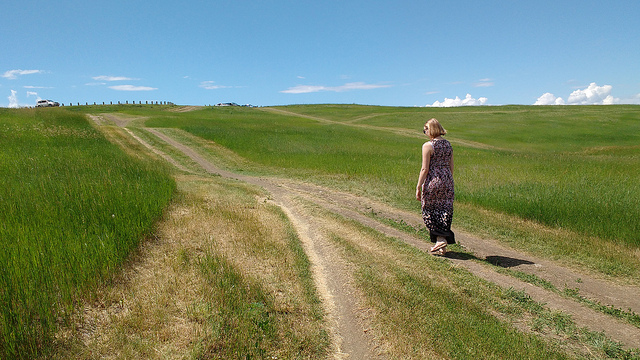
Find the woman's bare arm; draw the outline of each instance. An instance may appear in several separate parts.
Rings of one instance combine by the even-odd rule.
[[[434,150],[432,144],[429,142],[425,142],[422,147],[422,164],[417,185],[416,190],[416,199],[421,201],[421,190],[423,185],[426,180],[427,175],[429,170],[430,157]]]

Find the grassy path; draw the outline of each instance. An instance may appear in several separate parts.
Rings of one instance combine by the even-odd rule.
[[[584,297],[593,299],[606,305],[622,309],[629,309],[636,313],[640,313],[640,288],[636,286],[626,286],[599,279],[541,258],[505,247],[496,242],[489,239],[481,239],[469,234],[461,234],[461,242],[472,252],[475,259],[517,271],[521,271],[539,277],[561,289],[566,288],[576,289]],[[279,113],[284,115],[307,118],[329,124],[339,124],[388,131],[406,136],[423,137],[420,133],[412,134],[405,130],[390,128],[384,128],[356,123],[357,121],[375,116],[381,116],[386,114],[377,114],[345,122],[340,122],[309,115],[304,115],[282,109],[270,108],[265,108],[261,110]],[[409,223],[414,228],[422,227],[422,220],[419,214],[401,212],[395,209],[389,209],[386,216]],[[491,149],[504,151],[508,150],[477,143],[479,148]],[[475,146],[471,141],[459,141],[470,147]],[[357,207],[360,200],[351,202],[352,207]],[[316,189],[315,192],[322,191],[326,194],[327,190],[320,190]],[[361,207],[360,212],[367,211]]]
[[[183,152],[209,173],[235,179],[265,188],[271,195],[273,202],[282,208],[294,225],[304,245],[306,252],[313,264],[312,268],[318,289],[323,300],[325,311],[327,312],[334,345],[334,354],[337,359],[347,355],[352,359],[373,359],[377,355],[374,350],[373,339],[368,338],[363,330],[365,326],[360,318],[358,309],[352,295],[356,292],[344,270],[345,265],[316,224],[317,223],[304,208],[293,199],[301,193],[291,192],[281,183],[266,179],[236,174],[220,169],[190,148],[155,129],[146,129],[151,133]]]
[[[524,291],[535,300],[548,306],[551,310],[559,310],[571,315],[578,326],[586,327],[594,331],[601,331],[630,348],[640,343],[640,329],[598,312],[555,293],[510,276],[495,271],[490,264],[500,262],[506,267],[535,275],[560,287],[571,285],[579,289],[586,296],[612,306],[640,311],[640,292],[637,287],[612,284],[535,257],[503,247],[489,240],[477,238],[469,234],[459,234],[459,240],[470,252],[449,252],[448,259],[457,265],[465,268],[475,275],[505,288],[511,288]],[[367,212],[374,212],[391,218],[402,219],[409,223],[419,226],[420,220],[419,214],[405,213],[368,200],[332,190],[311,185],[292,182],[287,180],[256,178],[234,174],[219,169],[194,151],[154,129],[148,130],[171,145],[178,148],[210,172],[248,182],[265,188],[270,191],[275,200],[293,220],[300,216],[290,200],[293,194],[332,212],[351,219],[392,237],[397,238],[425,252],[429,245],[416,236],[401,232],[363,214]],[[342,278],[339,271],[327,267],[335,260],[334,256],[320,257],[316,254],[313,258],[323,274],[318,280],[320,284],[329,282],[331,276]],[[344,293],[352,293],[353,289],[342,289],[333,287],[326,298],[345,299]],[[298,231],[302,233],[314,233],[308,229],[312,221],[293,221],[298,224]],[[327,247],[324,243],[318,244],[320,237],[310,235],[305,237],[309,241],[316,242],[315,247]],[[344,323],[352,321],[341,308],[341,316],[334,314],[334,318],[341,318]],[[341,307],[347,304],[331,303],[328,308]],[[353,332],[339,333],[340,337],[353,336]],[[308,250],[313,253],[313,245],[308,245]],[[346,339],[345,343],[360,341]]]
[[[317,121],[324,124],[337,124],[366,129],[383,130],[388,132],[406,137],[411,137],[420,139],[424,139],[424,135],[416,131],[389,127],[383,127],[363,124],[356,122],[366,119],[378,116],[382,116],[387,114],[377,114],[348,121],[340,122],[315,116],[299,114],[294,112],[276,108],[264,107],[266,108],[258,108],[261,110],[289,116],[305,118]],[[464,145],[472,148],[498,150],[503,151],[511,151],[511,150],[468,140],[458,139],[449,139],[452,143]]]
[[[310,261],[314,281],[322,302],[331,343],[329,358],[341,359],[402,358],[565,358],[564,352],[597,359],[603,354],[590,354],[594,347],[574,333],[548,329],[548,325],[526,318],[532,316],[549,317],[556,327],[568,327],[570,323],[593,332],[602,332],[628,349],[640,345],[640,328],[593,309],[562,293],[562,289],[571,288],[579,295],[609,306],[639,312],[639,287],[615,284],[583,274],[549,261],[507,248],[494,241],[459,232],[458,238],[463,247],[454,248],[445,259],[434,258],[426,253],[428,245],[414,229],[423,227],[419,214],[408,213],[369,199],[310,184],[284,179],[245,176],[218,168],[210,157],[197,146],[177,139],[173,130],[144,129],[167,146],[162,147],[138,138],[141,143],[183,171],[194,169],[260,187],[269,192],[262,202],[279,206],[292,225]],[[525,317],[511,316],[519,301],[527,308]],[[627,353],[596,347],[598,351],[624,358]],[[191,329],[182,341],[199,333],[199,329]],[[188,237],[182,239],[184,247],[195,247]],[[188,158],[191,166],[176,157],[177,152]],[[175,284],[158,286],[176,292]],[[429,334],[432,328],[440,329],[441,333]],[[157,268],[144,273],[163,273]],[[175,221],[179,222],[181,212],[177,212]],[[519,328],[522,332],[513,332],[510,328]],[[121,127],[130,121],[120,121]]]

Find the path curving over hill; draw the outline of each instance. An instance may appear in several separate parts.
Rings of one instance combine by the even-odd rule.
[[[315,185],[286,179],[258,177],[237,174],[219,168],[195,150],[169,136],[160,129],[143,128],[148,132],[183,153],[209,173],[249,183],[264,188],[271,194],[270,201],[281,207],[294,226],[312,263],[314,278],[326,311],[334,344],[333,357],[337,359],[372,359],[383,357],[380,345],[368,330],[367,311],[349,274],[346,261],[341,258],[337,249],[323,234],[322,222],[300,204],[299,198],[323,209],[352,220],[386,235],[400,240],[426,253],[430,244],[417,236],[397,230],[367,215],[373,212],[380,218],[401,220],[413,226],[423,226],[420,214],[403,211],[373,200]],[[640,347],[640,329],[553,292],[500,273],[490,264],[494,264],[535,275],[553,284],[558,288],[577,288],[581,295],[609,306],[640,313],[640,287],[616,284],[581,273],[548,260],[541,259],[506,247],[491,239],[485,239],[457,230],[457,239],[472,255],[450,252],[447,257],[453,264],[464,268],[479,277],[505,288],[512,288],[526,292],[532,299],[545,304],[548,308],[570,314],[577,325],[594,331],[603,332],[612,339],[620,342],[628,348]],[[178,167],[178,163],[151,145],[137,138],[142,144]],[[111,115],[109,119],[124,127],[132,119],[117,119],[118,115]]]
[[[420,214],[408,213],[371,200],[320,186],[285,179],[263,178],[235,174],[218,168],[192,149],[167,136],[157,129],[146,129],[151,133],[180,150],[210,173],[247,182],[264,188],[271,192],[275,203],[282,207],[292,221],[305,244],[306,250],[314,265],[317,284],[322,291],[331,320],[336,325],[335,336],[340,339],[338,352],[350,354],[350,359],[369,359],[374,350],[357,347],[364,342],[372,343],[363,332],[364,325],[361,321],[361,311],[350,305],[350,298],[355,292],[341,267],[345,265],[335,256],[335,251],[314,227],[315,221],[298,208],[292,200],[295,196],[313,202],[323,208],[359,222],[384,234],[401,240],[427,253],[430,245],[419,238],[397,230],[363,214],[374,212],[384,218],[401,219],[411,225],[417,225],[422,223]],[[473,253],[476,259],[492,263],[499,263],[510,268],[533,274],[552,283],[561,289],[565,287],[578,288],[581,295],[608,305],[640,313],[640,287],[618,285],[583,274],[550,261],[537,258],[501,245],[495,241],[479,238],[467,233],[457,231],[457,238],[462,245]],[[448,259],[457,265],[465,268],[475,275],[502,287],[525,291],[533,299],[553,310],[559,310],[571,315],[576,324],[605,334],[629,348],[637,348],[640,343],[640,329],[552,292],[497,272],[488,264],[450,252]]]

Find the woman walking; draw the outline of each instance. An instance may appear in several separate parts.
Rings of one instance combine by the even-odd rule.
[[[438,255],[445,255],[447,244],[455,243],[454,234],[451,230],[454,197],[453,164],[453,151],[450,143],[442,137],[447,132],[436,119],[432,117],[424,126],[423,133],[431,139],[422,145],[422,164],[416,190],[416,199],[421,201],[423,220],[430,233],[431,241],[435,243],[430,251]]]

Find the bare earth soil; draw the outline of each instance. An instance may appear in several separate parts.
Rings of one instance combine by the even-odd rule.
[[[310,184],[283,179],[254,177],[236,174],[220,169],[192,149],[162,133],[160,129],[145,129],[187,155],[209,173],[246,182],[262,187],[270,192],[272,201],[281,207],[294,225],[312,263],[314,277],[328,316],[335,345],[333,357],[339,359],[372,359],[384,352],[375,341],[367,321],[367,309],[361,306],[357,289],[353,285],[346,269],[347,265],[333,244],[322,235],[322,222],[315,219],[294,200],[302,198],[330,211],[351,219],[387,235],[401,240],[427,253],[431,244],[416,236],[397,230],[366,215],[373,212],[381,218],[401,220],[412,226],[423,226],[420,213],[409,213],[369,199]],[[504,246],[494,240],[481,238],[456,229],[458,242],[474,256],[449,251],[447,258],[456,265],[464,268],[479,277],[505,288],[512,288],[525,291],[533,299],[553,310],[559,310],[570,315],[578,326],[601,332],[628,348],[640,348],[640,329],[552,292],[498,272],[491,266],[482,261],[475,261],[473,257],[504,267],[532,274],[550,282],[560,289],[577,287],[580,295],[609,306],[640,313],[640,287],[616,284]],[[109,115],[109,119],[121,126],[126,126],[130,119]],[[94,121],[99,122],[101,117],[94,116]],[[143,142],[148,148],[154,148]]]

